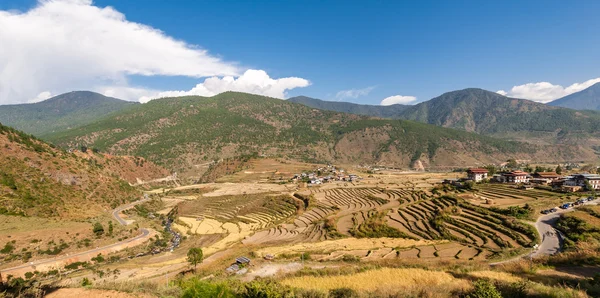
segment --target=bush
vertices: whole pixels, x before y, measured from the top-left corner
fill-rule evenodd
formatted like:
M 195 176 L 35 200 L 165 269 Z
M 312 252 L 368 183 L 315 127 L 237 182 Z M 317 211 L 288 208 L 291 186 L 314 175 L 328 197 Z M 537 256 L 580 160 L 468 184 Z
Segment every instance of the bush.
M 225 283 L 212 283 L 204 281 L 195 280 L 191 280 L 183 285 L 184 291 L 182 295 L 183 298 L 205 298 L 217 297 L 226 298 L 235 297 L 235 296 L 229 285 Z
M 479 280 L 474 283 L 474 287 L 473 291 L 466 297 L 473 298 L 502 298 L 502 297 L 501 293 L 497 290 L 494 284 L 487 280 Z
M 359 294 L 354 290 L 350 288 L 337 288 L 339 289 L 334 289 L 330 290 L 329 295 L 330 298 L 358 298 Z
M 0 251 L 0 253 L 5 254 L 7 254 L 13 252 L 15 248 L 12 242 L 7 242 L 4 247 Z
M 103 234 L 104 232 L 104 228 L 101 223 L 97 222 L 93 225 L 93 233 L 97 235 L 95 236 L 99 236 Z
M 243 292 L 238 296 L 248 298 L 276 298 L 293 297 L 293 294 L 290 288 L 281 285 L 275 282 L 271 281 L 255 281 L 245 284 Z
M 91 286 L 92 284 L 90 280 L 86 277 L 82 279 L 81 284 L 82 287 Z

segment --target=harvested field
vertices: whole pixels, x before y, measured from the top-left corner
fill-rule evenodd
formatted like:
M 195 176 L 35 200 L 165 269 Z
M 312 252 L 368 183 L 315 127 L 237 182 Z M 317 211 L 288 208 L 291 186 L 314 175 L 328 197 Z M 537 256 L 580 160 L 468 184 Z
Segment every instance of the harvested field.
M 466 199 L 472 198 L 468 201 L 477 205 L 489 205 L 497 207 L 504 207 L 518 205 L 522 205 L 528 203 L 530 204 L 540 200 L 550 200 L 555 199 L 561 196 L 561 194 L 539 189 L 531 189 L 529 190 L 519 189 L 511 185 L 487 183 L 489 184 L 482 184 L 477 186 L 477 192 L 463 196 Z
M 437 271 L 431 271 L 420 269 L 393 269 L 385 268 L 348 275 L 316 277 L 312 276 L 307 276 L 284 279 L 281 284 L 299 288 L 327 291 L 338 288 L 351 288 L 357 291 L 366 292 L 378 290 L 392 293 L 405 292 L 413 292 L 426 287 L 434 287 L 442 289 L 448 293 L 461 290 L 466 290 L 470 288 L 470 284 L 468 281 L 455 278 L 451 275 L 445 272 Z
M 328 254 L 332 252 L 355 249 L 360 250 L 370 250 L 382 248 L 398 248 L 429 245 L 434 244 L 442 244 L 448 241 L 438 241 L 416 240 L 396 238 L 386 238 L 364 239 L 345 238 L 347 239 L 330 240 L 314 243 L 305 243 L 286 246 L 278 246 L 261 249 L 255 252 L 259 256 L 263 256 L 267 254 L 271 254 L 275 255 L 299 253 L 308 251 L 324 253 Z

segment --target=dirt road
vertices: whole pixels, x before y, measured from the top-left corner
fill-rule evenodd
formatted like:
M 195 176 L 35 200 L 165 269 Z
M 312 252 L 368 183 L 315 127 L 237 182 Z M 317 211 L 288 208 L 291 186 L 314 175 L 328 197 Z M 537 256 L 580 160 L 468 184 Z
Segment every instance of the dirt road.
M 17 276 L 21 276 L 28 272 L 39 271 L 43 271 L 55 269 L 60 269 L 70 263 L 88 261 L 100 254 L 106 255 L 110 253 L 118 251 L 141 244 L 157 233 L 151 230 L 142 228 L 140 230 L 141 234 L 133 238 L 128 239 L 108 245 L 78 253 L 68 254 L 48 259 L 39 260 L 14 267 L 0 270 L 3 277 L 8 275 Z M 129 223 L 120 217 L 120 212 L 137 204 L 140 204 L 150 199 L 147 196 L 143 199 L 117 208 L 112 211 L 113 215 L 118 222 L 123 225 L 127 225 Z

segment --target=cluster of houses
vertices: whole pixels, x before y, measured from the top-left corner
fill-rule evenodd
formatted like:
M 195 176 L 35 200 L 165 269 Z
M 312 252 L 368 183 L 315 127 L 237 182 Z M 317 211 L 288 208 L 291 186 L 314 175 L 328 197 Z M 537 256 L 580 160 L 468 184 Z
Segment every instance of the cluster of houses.
M 467 179 L 476 182 L 487 180 L 494 182 L 529 185 L 544 185 L 551 186 L 554 188 L 559 188 L 564 191 L 573 192 L 581 190 L 590 187 L 596 190 L 600 189 L 600 175 L 594 174 L 575 174 L 564 176 L 558 174 L 554 172 L 538 172 L 531 174 L 530 173 L 518 170 L 499 173 L 488 177 L 488 170 L 484 168 L 471 168 L 467 170 Z
M 360 177 L 354 174 L 348 174 L 342 169 L 337 168 L 331 164 L 327 166 L 318 168 L 314 171 L 308 173 L 304 172 L 300 174 L 296 174 L 292 177 L 291 181 L 299 181 L 306 182 L 310 184 L 321 184 L 334 181 L 355 181 L 360 179 Z

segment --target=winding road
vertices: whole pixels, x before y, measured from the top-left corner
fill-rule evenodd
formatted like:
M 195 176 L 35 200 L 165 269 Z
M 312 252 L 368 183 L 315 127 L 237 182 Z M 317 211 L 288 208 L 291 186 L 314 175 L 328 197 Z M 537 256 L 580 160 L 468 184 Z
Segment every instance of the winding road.
M 557 212 L 545 215 L 539 217 L 535 224 L 535 226 L 542 240 L 537 250 L 532 253 L 530 257 L 536 257 L 554 254 L 560 252 L 564 237 L 561 232 L 556 229 L 555 228 L 556 223 L 562 214 L 577 210 L 578 207 L 572 207 L 568 209 L 560 209 Z M 597 199 L 592 201 L 583 203 L 581 206 L 590 205 L 597 205 L 599 200 Z
M 59 268 L 76 260 L 85 260 L 96 256 L 102 252 L 112 252 L 120 250 L 127 247 L 130 247 L 132 243 L 150 236 L 151 231 L 144 228 L 140 228 L 141 234 L 135 237 L 111 244 L 82 252 L 62 255 L 54 258 L 35 261 L 11 268 L 1 269 L 2 276 L 6 276 L 10 275 L 17 276 L 21 275 L 28 271 L 40 270 L 37 268 L 50 268 L 54 267 Z M 131 222 L 129 222 L 120 217 L 120 212 L 127 209 L 150 200 L 150 199 L 146 194 L 143 199 L 118 207 L 112 211 L 113 217 L 122 225 L 127 225 Z
M 563 242 L 564 235 L 555 228 L 557 222 L 561 215 L 570 212 L 577 210 L 578 207 L 572 207 L 568 209 L 559 209 L 559 211 L 538 217 L 538 218 L 534 225 L 538 232 L 541 238 L 541 242 L 536 249 L 523 255 L 511 259 L 493 263 L 490 265 L 497 265 L 514 261 L 524 258 L 533 258 L 556 254 L 556 253 L 560 252 Z M 590 202 L 586 202 L 578 206 L 593 205 L 598 205 L 599 198 Z

